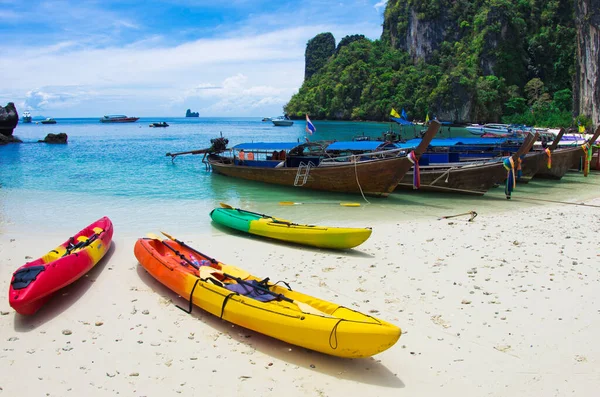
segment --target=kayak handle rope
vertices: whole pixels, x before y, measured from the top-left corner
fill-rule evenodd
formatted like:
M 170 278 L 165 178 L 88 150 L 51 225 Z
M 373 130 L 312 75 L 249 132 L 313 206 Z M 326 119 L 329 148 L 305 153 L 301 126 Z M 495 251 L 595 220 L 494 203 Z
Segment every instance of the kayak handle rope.
M 190 308 L 186 309 L 178 305 L 176 305 L 177 308 L 187 313 L 187 314 L 191 314 L 192 312 L 193 306 L 192 297 L 193 299 L 193 294 L 200 280 L 201 279 L 197 278 L 192 289 L 190 293 L 189 300 L 189 307 Z
M 331 331 L 329 339 L 329 343 L 330 347 L 334 350 L 337 349 L 338 345 L 337 336 L 337 329 L 339 325 L 342 321 L 347 321 L 344 319 L 339 319 L 339 320 L 334 326 Z M 332 341 L 332 336 L 333 338 L 333 344 Z

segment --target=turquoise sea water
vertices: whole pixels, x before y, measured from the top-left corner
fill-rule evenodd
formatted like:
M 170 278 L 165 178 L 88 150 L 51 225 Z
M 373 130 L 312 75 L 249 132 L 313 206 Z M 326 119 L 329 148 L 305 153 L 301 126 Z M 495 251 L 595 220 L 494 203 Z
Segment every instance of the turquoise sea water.
M 442 194 L 396 193 L 387 199 L 369 199 L 369 206 L 360 196 L 334 194 L 260 184 L 225 177 L 207 172 L 200 155 L 179 156 L 174 162 L 164 154 L 208 147 L 211 139 L 221 134 L 229 139 L 230 145 L 251 141 L 296 141 L 305 139 L 304 121 L 296 121 L 292 127 L 276 127 L 257 118 L 144 118 L 135 123 L 117 124 L 103 124 L 95 119 L 57 119 L 57 125 L 19 124 L 14 134 L 25 143 L 0 146 L 0 224 L 45 230 L 79 228 L 104 215 L 110 216 L 117 227 L 132 232 L 141 227 L 162 227 L 168 223 L 186 230 L 207 231 L 210 227 L 208 212 L 223 202 L 257 211 L 285 217 L 301 222 L 352 225 L 363 225 L 371 219 L 383 221 L 445 215 L 470 209 L 501 210 L 526 203 L 505 202 L 502 189 L 496 189 L 482 197 L 468 197 Z M 589 187 L 598 187 L 598 178 L 582 178 L 580 174 L 571 174 L 562 182 L 544 181 L 518 187 L 515 195 L 561 199 L 591 195 Z M 389 123 L 317 122 L 317 131 L 311 140 L 324 139 L 350 140 L 357 135 L 379 136 L 391 127 Z M 69 137 L 68 145 L 51 145 L 36 142 L 47 134 L 65 132 Z M 305 204 L 288 207 L 278 205 L 281 200 L 307 203 L 328 201 L 333 204 Z M 340 200 L 364 203 L 361 207 L 351 209 L 334 204 Z M 171 125 L 166 128 L 149 128 L 149 122 L 166 121 Z M 452 136 L 469 135 L 465 129 L 451 128 Z M 404 137 L 413 138 L 415 131 L 411 129 L 404 132 Z M 449 136 L 447 126 L 439 136 Z

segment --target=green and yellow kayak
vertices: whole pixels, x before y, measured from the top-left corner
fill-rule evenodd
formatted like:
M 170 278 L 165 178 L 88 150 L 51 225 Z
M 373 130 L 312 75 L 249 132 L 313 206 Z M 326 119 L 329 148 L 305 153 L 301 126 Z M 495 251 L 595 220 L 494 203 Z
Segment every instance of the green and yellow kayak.
M 294 243 L 322 248 L 339 249 L 347 249 L 355 247 L 366 241 L 370 236 L 372 232 L 371 228 L 346 228 L 321 226 L 297 224 L 287 220 L 235 208 L 222 204 L 223 208 L 216 208 L 210 214 L 213 221 L 220 224 L 242 232 Z

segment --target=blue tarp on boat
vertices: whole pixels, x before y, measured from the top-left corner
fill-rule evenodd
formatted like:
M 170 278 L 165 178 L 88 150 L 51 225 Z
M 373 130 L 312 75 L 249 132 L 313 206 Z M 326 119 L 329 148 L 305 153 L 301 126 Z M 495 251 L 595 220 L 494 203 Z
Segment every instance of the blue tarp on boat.
M 232 148 L 238 150 L 278 150 L 276 151 L 283 150 L 290 150 L 302 144 L 298 142 L 255 142 L 251 143 L 242 143 L 237 145 Z
M 338 142 L 335 142 L 327 146 L 326 150 L 329 151 L 354 150 L 358 151 L 361 150 L 368 151 L 390 149 L 395 149 L 394 145 L 388 142 L 374 141 L 342 141 Z
M 471 145 L 484 146 L 500 146 L 506 142 L 506 138 L 488 138 L 466 137 L 461 137 L 459 138 L 436 138 L 432 140 L 429 146 L 434 147 L 447 147 Z M 407 148 L 416 147 L 421 142 L 421 138 L 415 138 L 402 143 L 395 143 L 396 147 L 401 148 Z
M 390 119 L 401 125 L 414 125 L 413 123 L 404 119 L 400 118 L 390 117 Z

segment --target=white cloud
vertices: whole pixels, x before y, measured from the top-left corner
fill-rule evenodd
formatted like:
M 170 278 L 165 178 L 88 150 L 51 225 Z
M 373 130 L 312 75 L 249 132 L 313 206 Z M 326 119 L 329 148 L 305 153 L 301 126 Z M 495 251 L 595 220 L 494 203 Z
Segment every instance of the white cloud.
M 387 0 L 382 0 L 380 1 L 374 5 L 374 8 L 378 11 L 382 10 L 380 9 L 385 9 L 385 8 L 387 4 Z
M 97 95 L 93 92 L 82 87 L 73 86 L 71 87 L 43 87 L 27 92 L 24 100 L 22 103 L 23 107 L 28 110 L 48 110 L 72 107 L 77 104 L 90 99 Z
M 222 36 L 214 38 L 201 38 L 171 46 L 169 37 L 158 35 L 139 35 L 138 41 L 119 44 L 112 39 L 114 32 L 64 35 L 67 40 L 56 40 L 52 45 L 5 45 L 0 53 L 0 74 L 11 77 L 3 81 L 2 92 L 16 95 L 10 100 L 33 109 L 52 109 L 53 117 L 94 116 L 111 113 L 124 113 L 141 116 L 157 115 L 157 111 L 164 112 L 163 116 L 178 116 L 187 108 L 201 110 L 203 115 L 214 116 L 229 115 L 248 116 L 280 113 L 283 106 L 301 86 L 304 74 L 304 52 L 309 39 L 322 32 L 332 32 L 338 41 L 347 34 L 363 33 L 368 37 L 378 37 L 381 28 L 377 25 L 312 25 L 266 24 L 274 15 L 261 15 L 234 29 L 223 29 Z M 119 17 L 109 11 L 96 16 L 104 21 L 111 19 L 114 29 L 144 30 L 143 26 L 127 18 Z M 70 20 L 89 21 L 91 9 L 83 6 L 68 10 Z M 54 15 L 64 25 L 66 16 Z M 258 28 L 271 30 L 257 34 Z

